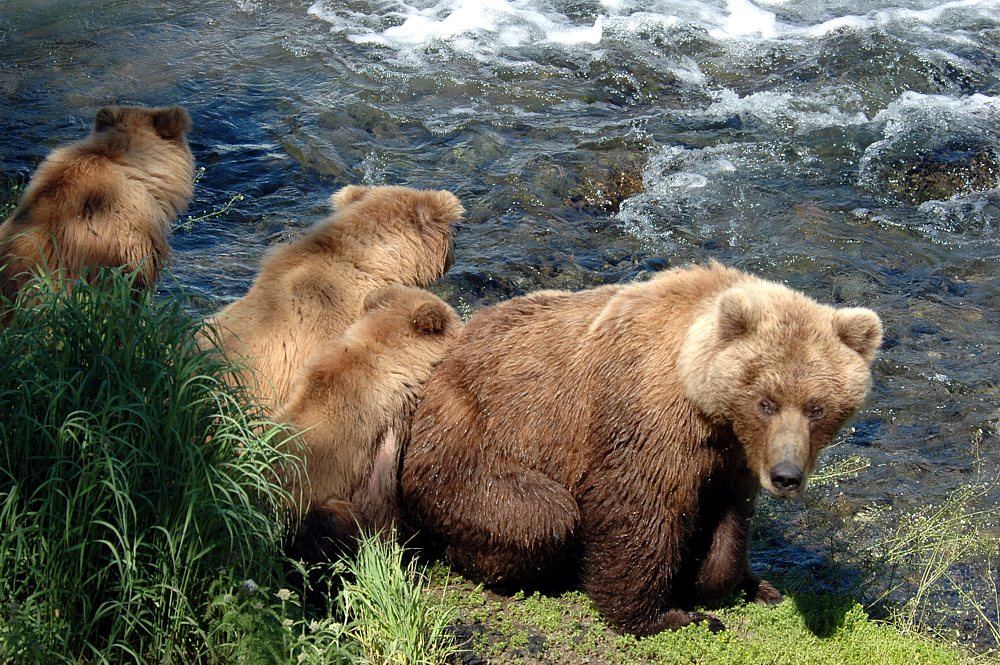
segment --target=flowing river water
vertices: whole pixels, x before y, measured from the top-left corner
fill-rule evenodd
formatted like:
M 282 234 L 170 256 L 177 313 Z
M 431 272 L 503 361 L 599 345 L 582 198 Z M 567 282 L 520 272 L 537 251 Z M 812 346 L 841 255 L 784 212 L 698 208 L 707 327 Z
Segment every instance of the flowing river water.
M 786 283 L 826 302 L 870 306 L 882 315 L 887 331 L 870 402 L 826 459 L 857 457 L 868 465 L 855 476 L 812 490 L 814 498 L 848 517 L 876 507 L 904 513 L 940 501 L 955 489 L 1000 467 L 998 442 L 1000 347 L 998 212 L 1000 205 L 1000 0 L 646 0 L 320 0 L 315 2 L 231 0 L 105 1 L 0 0 L 0 177 L 24 181 L 53 145 L 85 135 L 96 107 L 106 103 L 185 104 L 195 120 L 191 146 L 203 171 L 189 223 L 180 224 L 174 237 L 176 280 L 206 312 L 241 295 L 251 283 L 263 252 L 321 218 L 334 188 L 359 181 L 452 189 L 469 209 L 456 241 L 457 262 L 436 290 L 464 312 L 539 288 L 578 288 L 637 279 L 665 267 L 714 258 Z M 754 553 L 761 566 L 822 568 L 824 556 L 795 534 L 800 522 L 794 513 L 775 524 L 785 544 Z M 220 215 L 204 217 L 241 193 L 244 197 Z M 996 509 L 995 486 L 982 499 Z M 990 579 L 969 582 L 989 594 Z

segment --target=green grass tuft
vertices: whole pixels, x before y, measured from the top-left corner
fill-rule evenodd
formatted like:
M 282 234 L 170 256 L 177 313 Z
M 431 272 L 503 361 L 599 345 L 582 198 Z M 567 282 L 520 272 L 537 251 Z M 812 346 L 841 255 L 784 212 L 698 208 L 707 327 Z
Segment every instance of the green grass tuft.
M 454 612 L 446 603 L 434 600 L 425 593 L 428 577 L 426 572 L 418 568 L 414 559 L 404 564 L 404 550 L 400 545 L 374 537 L 363 539 L 357 558 L 344 562 L 351 579 L 345 584 L 341 597 L 346 615 L 353 623 L 352 634 L 360 645 L 365 662 L 406 665 L 428 665 L 445 662 L 452 654 L 454 649 L 449 630 L 454 619 Z
M 197 339 L 211 339 L 214 332 L 188 314 L 176 296 L 161 300 L 134 288 L 134 274 L 106 270 L 93 281 L 64 282 L 40 276 L 22 293 L 8 326 L 0 331 L 0 580 L 0 662 L 170 663 L 439 663 L 451 654 L 450 609 L 424 590 L 426 575 L 412 563 L 403 565 L 403 548 L 373 538 L 362 541 L 358 557 L 323 567 L 325 607 L 308 606 L 299 596 L 312 590 L 284 588 L 287 567 L 297 568 L 294 579 L 313 579 L 300 562 L 284 561 L 280 549 L 289 528 L 288 497 L 276 479 L 302 470 L 285 445 L 288 433 L 265 417 L 235 380 L 237 370 L 216 350 L 200 348 Z
M 297 591 L 283 587 L 259 587 L 251 580 L 231 584 L 213 599 L 209 613 L 211 629 L 208 638 L 216 661 L 249 665 L 278 663 L 320 665 L 356 662 L 360 656 L 360 648 L 343 620 L 332 578 L 326 577 L 324 590 L 329 603 L 323 608 L 311 608 L 306 605 Z M 298 570 L 301 577 L 308 579 L 306 568 L 299 563 Z
M 204 613 L 219 575 L 271 569 L 285 528 L 283 490 L 269 478 L 292 460 L 275 446 L 280 430 L 263 419 L 244 391 L 223 381 L 233 368 L 215 351 L 199 349 L 195 340 L 202 327 L 175 301 L 156 302 L 149 294 L 133 292 L 134 276 L 116 272 L 105 274 L 97 287 L 80 281 L 70 287 L 41 277 L 21 299 L 34 305 L 15 309 L 10 325 L 0 333 L 0 511 L 0 661 L 43 662 L 58 654 L 69 660 L 108 661 L 192 659 L 204 655 Z

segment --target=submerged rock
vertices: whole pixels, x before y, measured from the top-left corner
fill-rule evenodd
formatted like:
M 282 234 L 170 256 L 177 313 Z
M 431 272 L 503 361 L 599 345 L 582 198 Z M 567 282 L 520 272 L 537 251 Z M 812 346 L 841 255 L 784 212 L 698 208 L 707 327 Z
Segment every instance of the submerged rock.
M 643 174 L 646 161 L 644 156 L 633 156 L 624 158 L 605 164 L 586 168 L 581 175 L 581 183 L 570 191 L 565 203 L 575 208 L 592 210 L 612 214 L 617 213 L 623 201 L 639 193 L 644 191 Z
M 913 204 L 919 204 L 927 201 L 948 199 L 957 195 L 994 189 L 1000 184 L 1000 162 L 995 151 L 987 146 L 947 145 L 929 153 L 893 159 L 883 167 L 884 182 L 889 190 Z

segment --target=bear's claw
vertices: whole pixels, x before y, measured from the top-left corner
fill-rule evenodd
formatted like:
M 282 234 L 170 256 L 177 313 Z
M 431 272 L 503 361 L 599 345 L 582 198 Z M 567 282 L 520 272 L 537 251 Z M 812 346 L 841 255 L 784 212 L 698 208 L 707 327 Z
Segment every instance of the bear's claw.
M 782 602 L 784 596 L 775 587 L 765 580 L 760 580 L 755 591 L 751 596 L 751 600 L 756 603 L 767 605 L 776 605 Z

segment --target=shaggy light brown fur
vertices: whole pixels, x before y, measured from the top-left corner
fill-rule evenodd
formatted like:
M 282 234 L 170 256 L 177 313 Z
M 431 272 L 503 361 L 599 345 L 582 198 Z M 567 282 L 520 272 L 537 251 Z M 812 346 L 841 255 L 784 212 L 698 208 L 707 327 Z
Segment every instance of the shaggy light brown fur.
M 139 281 L 141 286 L 151 286 L 169 257 L 168 237 L 172 219 L 185 209 L 192 194 L 194 162 L 185 137 L 191 120 L 183 108 L 105 107 L 96 114 L 92 133 L 86 139 L 54 151 L 39 166 L 13 215 L 0 226 L 0 266 L 6 266 L 0 274 L 0 293 L 13 300 L 34 269 L 61 270 L 62 277 L 73 280 L 85 269 L 124 266 L 133 269 L 141 267 Z
M 221 348 L 248 368 L 246 379 L 262 404 L 275 410 L 287 401 L 292 380 L 315 351 L 339 338 L 362 313 L 364 299 L 371 291 L 394 283 L 422 287 L 438 279 L 449 267 L 452 255 L 451 228 L 465 212 L 456 197 L 447 191 L 417 190 L 400 187 L 371 187 L 349 186 L 335 193 L 331 199 L 336 214 L 314 226 L 304 237 L 276 249 L 265 260 L 250 292 L 215 316 Z
M 748 527 L 760 486 L 785 497 L 799 491 L 818 454 L 863 400 L 869 388 L 871 360 L 882 339 L 879 318 L 868 309 L 833 309 L 787 288 L 717 264 L 666 272 L 647 282 L 573 293 L 548 291 L 517 298 L 481 311 L 471 320 L 431 378 L 413 418 L 400 474 L 402 504 L 412 525 L 468 575 L 488 583 L 525 584 L 546 580 L 560 571 L 575 571 L 588 594 L 611 624 L 635 634 L 649 634 L 705 619 L 721 629 L 717 619 L 690 611 L 695 604 L 716 601 L 740 589 L 759 602 L 776 602 L 781 594 L 750 572 L 747 559 Z
M 366 313 L 339 338 L 317 351 L 294 381 L 288 402 L 279 418 L 302 431 L 296 442 L 305 459 L 308 484 L 292 483 L 290 489 L 302 513 L 317 511 L 310 519 L 309 525 L 325 518 L 325 527 L 299 536 L 349 541 L 359 527 L 372 531 L 386 531 L 395 524 L 398 443 L 408 434 L 408 423 L 427 379 L 461 329 L 460 318 L 450 306 L 426 290 L 396 285 L 374 291 L 365 302 Z

